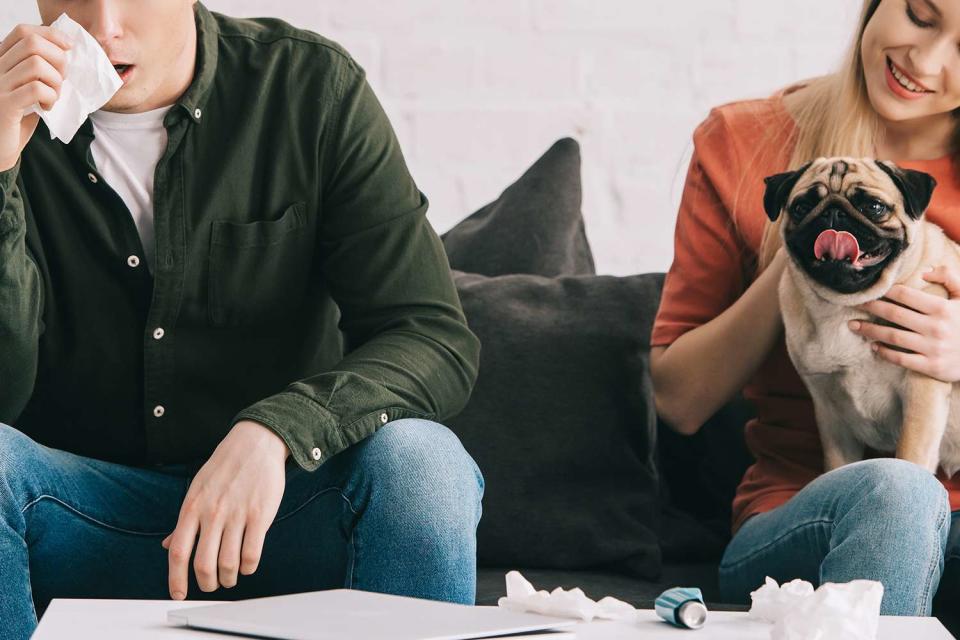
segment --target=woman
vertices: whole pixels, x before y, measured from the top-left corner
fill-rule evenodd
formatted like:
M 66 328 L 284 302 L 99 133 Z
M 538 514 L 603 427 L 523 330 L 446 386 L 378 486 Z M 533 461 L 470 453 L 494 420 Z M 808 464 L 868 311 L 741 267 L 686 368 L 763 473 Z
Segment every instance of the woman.
M 694 134 L 695 148 L 677 220 L 674 262 L 668 274 L 652 338 L 652 364 L 657 410 L 677 432 L 692 434 L 740 389 L 756 406 L 757 418 L 746 425 L 746 442 L 757 460 L 742 479 L 734 503 L 734 534 L 720 566 L 720 586 L 725 601 L 746 601 L 767 575 L 782 580 L 803 578 L 815 584 L 865 578 L 880 580 L 885 588 L 883 614 L 929 615 L 947 556 L 959 553 L 960 524 L 948 544 L 951 521 L 960 522 L 960 478 L 935 477 L 911 462 L 886 458 L 868 459 L 825 474 L 811 400 L 785 351 L 776 286 L 785 264 L 777 226 L 768 222 L 762 204 L 763 178 L 821 156 L 870 156 L 932 174 L 939 183 L 926 216 L 955 240 L 960 239 L 960 22 L 960 4 L 951 0 L 867 0 L 843 70 L 787 89 L 768 99 L 736 103 L 716 108 Z M 899 329 L 866 322 L 850 329 L 876 345 L 878 357 L 953 383 L 960 378 L 960 276 L 941 267 L 924 277 L 947 288 L 950 301 L 896 285 L 884 301 L 871 302 L 863 309 L 904 328 Z M 911 344 L 912 354 L 885 346 Z

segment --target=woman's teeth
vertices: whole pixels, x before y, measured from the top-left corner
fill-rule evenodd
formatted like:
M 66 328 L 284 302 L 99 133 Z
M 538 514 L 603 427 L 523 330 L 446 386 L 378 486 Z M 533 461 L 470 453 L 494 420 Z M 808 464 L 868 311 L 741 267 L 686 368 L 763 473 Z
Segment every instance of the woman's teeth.
M 888 60 L 888 64 L 892 74 L 901 86 L 910 91 L 916 93 L 927 93 L 927 91 L 919 87 L 900 72 L 892 61 Z

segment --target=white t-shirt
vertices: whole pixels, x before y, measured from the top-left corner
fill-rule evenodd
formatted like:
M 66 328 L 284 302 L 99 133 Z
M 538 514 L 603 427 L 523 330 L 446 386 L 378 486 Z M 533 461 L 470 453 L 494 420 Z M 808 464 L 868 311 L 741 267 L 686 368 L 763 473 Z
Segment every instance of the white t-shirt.
M 146 112 L 131 114 L 97 111 L 90 115 L 95 137 L 91 147 L 91 152 L 96 166 L 107 183 L 122 199 L 130 211 L 142 242 L 145 256 L 149 268 L 153 271 L 155 248 L 153 193 L 155 168 L 167 145 L 167 133 L 163 125 L 163 119 L 170 107 L 164 107 Z

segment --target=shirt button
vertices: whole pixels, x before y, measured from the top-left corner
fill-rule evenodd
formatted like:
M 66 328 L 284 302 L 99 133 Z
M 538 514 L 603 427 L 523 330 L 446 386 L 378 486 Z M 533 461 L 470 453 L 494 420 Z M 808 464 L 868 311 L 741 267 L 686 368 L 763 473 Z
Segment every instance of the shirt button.
M 201 109 L 197 108 L 194 112 L 194 115 L 196 119 L 200 119 L 202 114 L 202 113 Z
M 161 405 L 159 405 L 153 408 L 153 415 L 158 418 L 162 417 L 165 412 L 165 408 Z
M 127 263 L 131 268 L 135 268 L 139 266 L 140 262 L 139 256 L 132 255 L 127 258 Z
M 380 414 L 379 419 L 382 425 L 387 423 L 389 419 L 388 415 L 385 412 Z
M 165 334 L 165 332 L 163 328 L 156 328 L 153 332 L 153 338 L 157 340 L 159 340 L 163 338 Z
M 314 460 L 318 461 L 320 460 L 322 456 L 322 452 L 320 448 L 313 448 L 311 453 Z
M 93 172 L 87 174 L 89 175 L 87 176 L 91 183 L 95 184 L 98 182 L 98 178 Z

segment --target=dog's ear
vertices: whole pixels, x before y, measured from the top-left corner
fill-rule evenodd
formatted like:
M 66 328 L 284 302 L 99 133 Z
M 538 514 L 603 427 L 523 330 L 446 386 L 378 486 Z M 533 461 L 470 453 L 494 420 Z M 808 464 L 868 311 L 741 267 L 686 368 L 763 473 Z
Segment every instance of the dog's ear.
M 771 221 L 775 221 L 779 216 L 792 190 L 803 173 L 813 164 L 809 162 L 796 170 L 765 177 L 766 188 L 764 196 L 764 208 Z
M 887 161 L 877 161 L 877 166 L 890 177 L 903 196 L 905 211 L 912 219 L 916 220 L 923 214 L 930 202 L 933 191 L 937 184 L 936 180 L 927 173 L 906 169 L 902 169 Z

